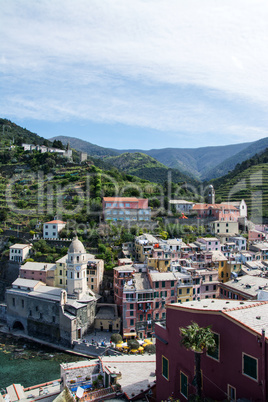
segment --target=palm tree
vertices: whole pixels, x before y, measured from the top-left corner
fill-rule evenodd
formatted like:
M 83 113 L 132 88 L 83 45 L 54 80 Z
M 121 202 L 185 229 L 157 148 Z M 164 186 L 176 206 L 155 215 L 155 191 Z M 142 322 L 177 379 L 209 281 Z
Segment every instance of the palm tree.
M 196 378 L 197 394 L 200 399 L 201 397 L 202 388 L 201 375 L 201 355 L 204 349 L 212 350 L 216 348 L 216 344 L 213 333 L 210 326 L 206 327 L 200 327 L 197 323 L 193 322 L 185 328 L 180 328 L 180 332 L 182 337 L 181 343 L 186 349 L 191 350 L 195 353 L 195 360 Z

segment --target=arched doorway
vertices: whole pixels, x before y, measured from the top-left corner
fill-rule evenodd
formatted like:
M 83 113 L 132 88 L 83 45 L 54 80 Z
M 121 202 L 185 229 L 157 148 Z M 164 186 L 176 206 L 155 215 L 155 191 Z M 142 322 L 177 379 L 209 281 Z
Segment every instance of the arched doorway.
M 19 321 L 15 321 L 13 324 L 13 330 L 20 330 L 24 331 L 25 330 L 23 324 Z

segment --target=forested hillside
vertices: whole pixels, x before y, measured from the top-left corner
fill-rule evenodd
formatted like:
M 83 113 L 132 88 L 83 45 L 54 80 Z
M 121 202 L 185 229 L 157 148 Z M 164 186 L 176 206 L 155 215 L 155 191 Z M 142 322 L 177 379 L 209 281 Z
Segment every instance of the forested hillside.
M 250 219 L 255 220 L 261 217 L 268 218 L 268 147 L 262 154 L 258 154 L 251 158 L 236 165 L 235 169 L 223 177 L 211 181 L 215 188 L 216 192 L 216 201 L 232 201 L 244 199 L 247 203 L 249 212 L 248 215 Z

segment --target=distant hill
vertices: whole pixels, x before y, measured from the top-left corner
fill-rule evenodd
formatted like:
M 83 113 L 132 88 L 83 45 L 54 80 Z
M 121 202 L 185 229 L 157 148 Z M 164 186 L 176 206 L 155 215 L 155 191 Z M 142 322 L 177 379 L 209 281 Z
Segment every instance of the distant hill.
M 37 145 L 43 145 L 45 141 L 48 145 L 52 145 L 52 143 L 44 138 L 34 133 L 33 133 L 25 128 L 23 128 L 10 121 L 6 119 L 1 118 L 0 121 L 0 129 L 1 137 L 0 137 L 2 141 L 6 141 L 6 143 L 13 143 L 13 139 L 15 144 L 28 143 L 34 144 Z
M 223 146 L 213 147 L 191 148 L 187 149 L 179 148 L 169 148 L 145 150 L 138 149 L 130 150 L 119 150 L 101 147 L 79 139 L 71 137 L 59 136 L 49 139 L 52 140 L 60 140 L 63 144 L 67 144 L 69 140 L 71 147 L 77 150 L 87 152 L 89 155 L 102 157 L 107 156 L 113 156 L 125 153 L 142 153 L 150 156 L 169 168 L 176 169 L 187 175 L 194 177 L 199 180 L 207 179 L 206 173 L 222 162 L 238 153 L 246 148 L 248 148 L 251 143 L 247 143 Z M 228 173 L 227 169 L 223 174 Z
M 85 152 L 90 156 L 104 157 L 105 156 L 114 156 L 120 154 L 120 151 L 114 149 L 106 148 L 93 144 L 87 141 L 81 140 L 77 138 L 65 136 L 58 136 L 51 138 L 50 141 L 59 140 L 64 144 L 68 145 L 68 141 L 70 143 L 70 147 L 76 149 L 76 150 L 81 152 Z
M 268 218 L 268 147 L 262 153 L 254 155 L 253 157 L 237 164 L 234 170 L 233 170 L 224 176 L 210 181 L 214 186 L 216 195 L 216 202 L 225 201 L 237 201 L 243 199 L 246 201 L 248 208 L 248 218 L 256 222 L 258 217 Z
M 178 169 L 183 172 L 192 175 L 202 181 L 206 176 L 206 172 L 226 159 L 247 147 L 248 147 L 249 143 L 242 144 L 238 144 L 232 145 L 211 147 L 193 148 L 185 149 L 179 148 L 154 149 L 147 151 L 140 150 L 139 152 L 144 152 L 169 167 Z M 127 152 L 131 152 L 129 149 Z
M 131 153 L 127 152 L 120 155 L 112 157 L 108 157 L 104 158 L 104 161 L 115 167 L 119 170 L 146 180 L 157 183 L 163 183 L 168 180 L 168 174 L 170 174 L 171 180 L 176 183 L 181 182 L 196 183 L 196 180 L 186 174 L 182 173 L 176 169 L 170 169 L 166 166 L 159 162 L 155 159 L 143 153 L 139 152 Z
M 264 138 L 249 144 L 242 150 L 236 154 L 226 159 L 218 165 L 212 169 L 206 172 L 204 179 L 210 180 L 214 178 L 220 177 L 227 174 L 230 171 L 234 169 L 237 164 L 242 162 L 252 157 L 256 154 L 261 153 L 268 147 L 268 138 Z

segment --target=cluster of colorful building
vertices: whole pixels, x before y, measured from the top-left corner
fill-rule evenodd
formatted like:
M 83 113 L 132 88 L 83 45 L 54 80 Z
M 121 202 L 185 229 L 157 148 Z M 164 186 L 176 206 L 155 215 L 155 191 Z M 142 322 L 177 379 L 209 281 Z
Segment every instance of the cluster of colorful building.
M 196 321 L 201 326 L 210 326 L 216 342 L 216 349 L 212 352 L 207 350 L 202 356 L 202 393 L 215 400 L 236 400 L 240 398 L 264 401 L 268 400 L 268 349 L 267 344 L 268 318 L 268 255 L 267 226 L 255 226 L 248 230 L 248 240 L 238 232 L 239 219 L 246 220 L 246 204 L 242 202 L 234 204 L 199 204 L 193 205 L 178 203 L 185 211 L 194 209 L 200 217 L 211 218 L 211 235 L 187 244 L 180 239 L 164 239 L 146 233 L 122 245 L 122 255 L 113 271 L 114 302 L 120 316 L 109 321 L 108 331 L 121 331 L 124 338 L 137 338 L 156 337 L 156 385 L 155 396 L 157 401 L 166 400 L 171 397 L 185 402 L 195 391 L 196 383 L 194 353 L 182 347 L 180 329 Z M 82 243 L 75 237 L 70 246 L 67 255 L 52 264 L 28 262 L 20 266 L 20 276 L 7 291 L 7 322 L 10 327 L 22 326 L 27 333 L 42 338 L 49 328 L 50 340 L 70 345 L 96 326 L 102 331 L 105 317 L 96 314 L 98 296 L 103 276 L 103 261 L 95 259 L 93 255 L 87 254 Z M 105 219 L 120 220 L 142 220 L 151 215 L 138 210 L 148 211 L 148 204 L 129 198 L 113 200 L 109 198 L 103 200 Z M 94 363 L 93 375 L 102 374 L 106 388 L 122 378 L 123 363 L 133 368 L 138 361 L 134 356 L 126 358 L 100 359 Z M 31 246 L 13 245 L 10 249 L 10 260 L 22 262 L 27 257 Z M 147 396 L 137 377 L 130 385 L 140 384 L 135 392 L 124 390 L 129 400 Z M 146 385 L 151 392 L 154 386 L 147 380 Z M 52 226 L 62 223 L 52 221 L 45 223 Z M 148 363 L 154 367 L 154 361 L 149 358 Z M 83 374 L 86 381 L 88 369 Z M 213 202 L 213 186 L 210 194 Z M 145 360 L 138 363 L 146 365 Z

